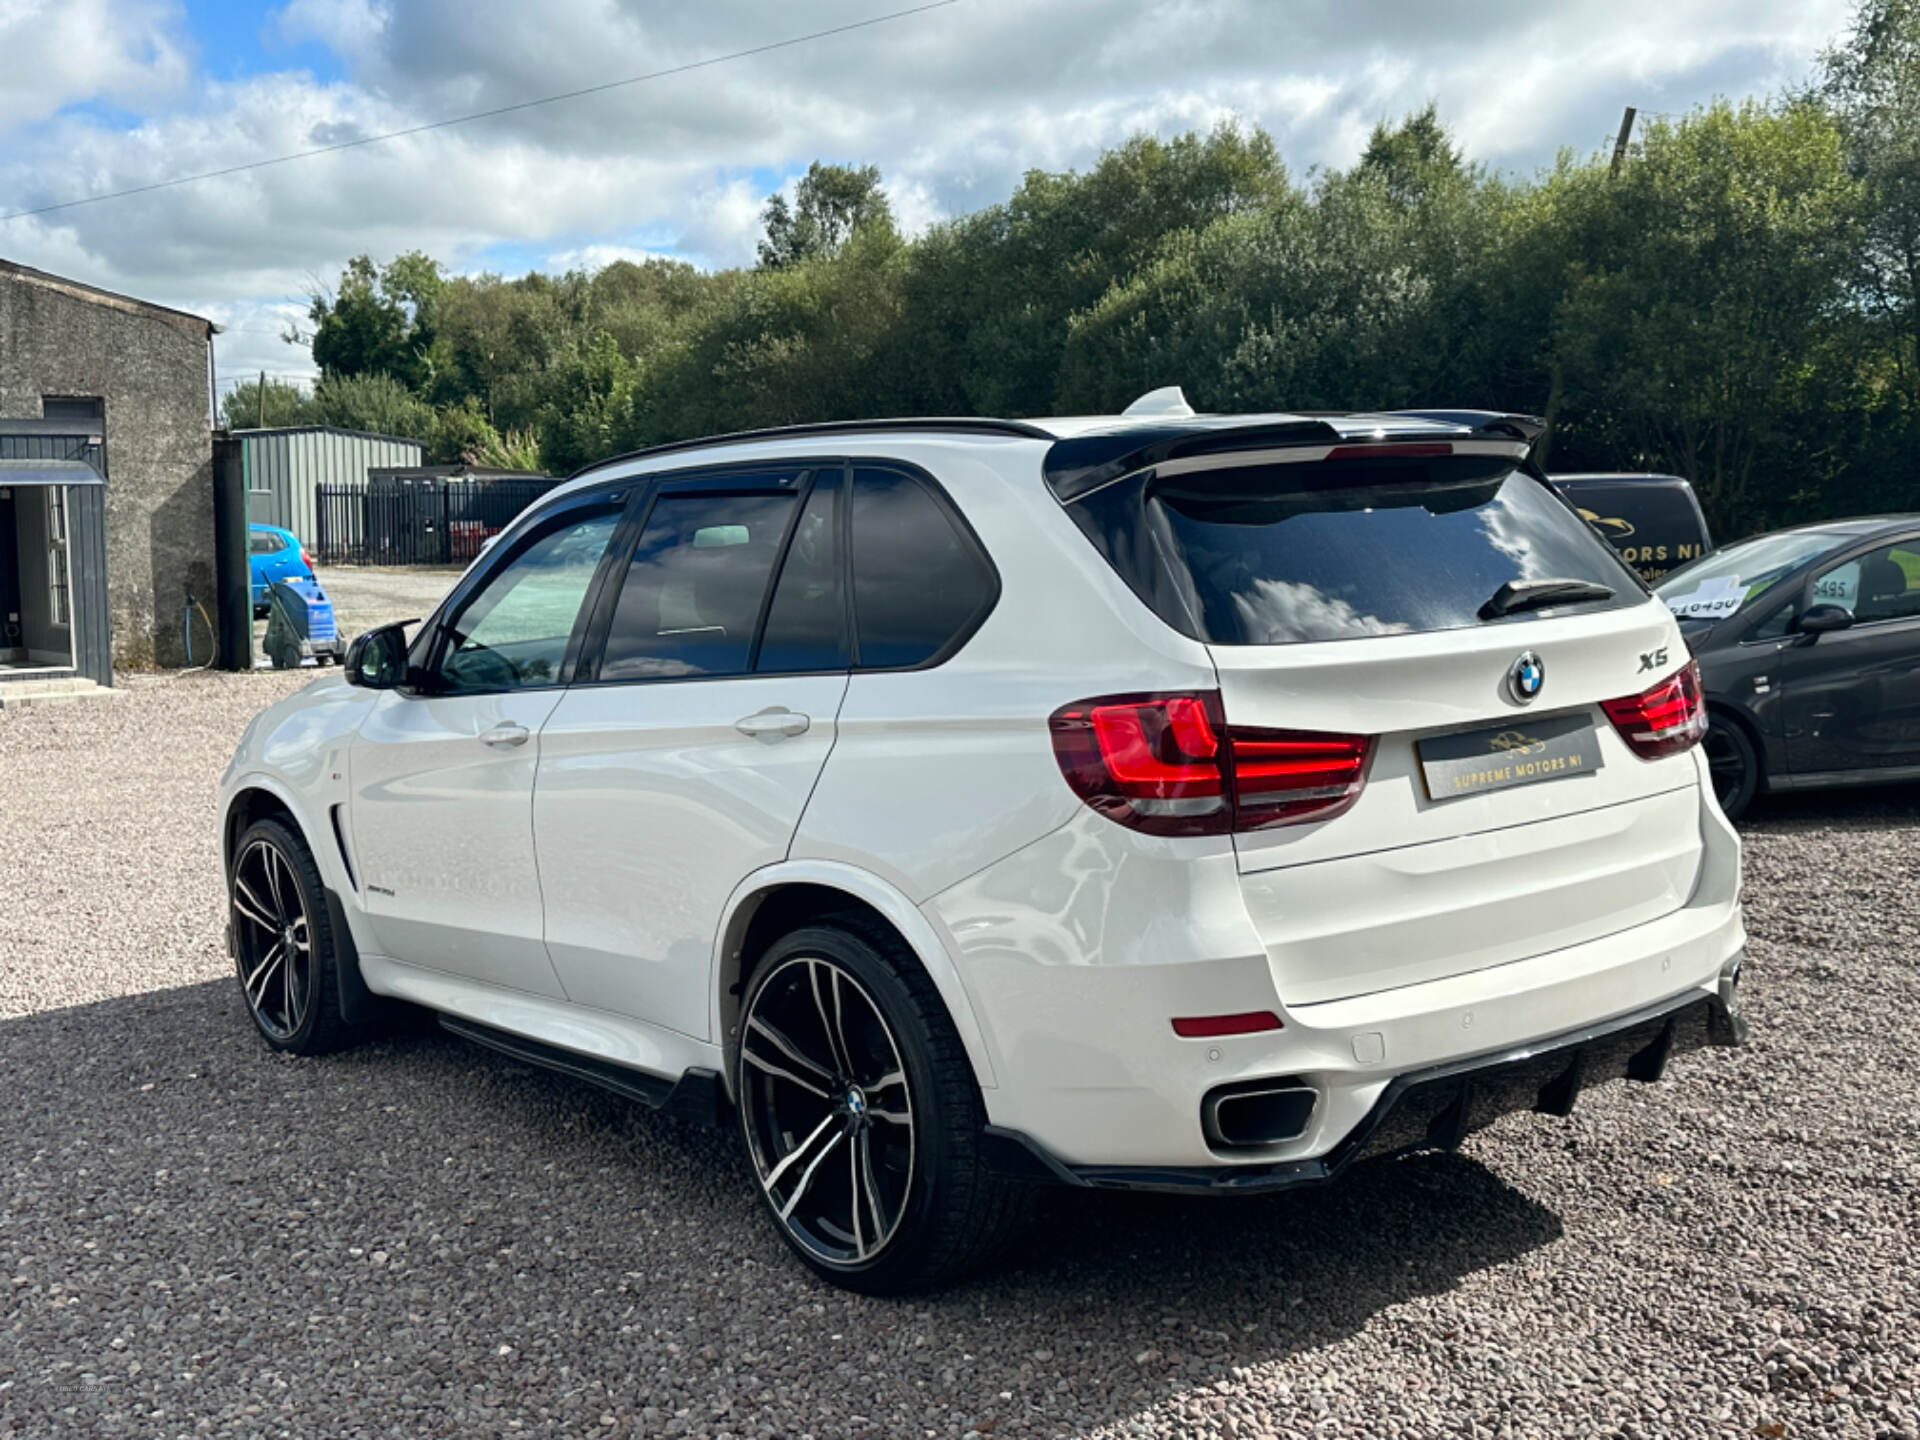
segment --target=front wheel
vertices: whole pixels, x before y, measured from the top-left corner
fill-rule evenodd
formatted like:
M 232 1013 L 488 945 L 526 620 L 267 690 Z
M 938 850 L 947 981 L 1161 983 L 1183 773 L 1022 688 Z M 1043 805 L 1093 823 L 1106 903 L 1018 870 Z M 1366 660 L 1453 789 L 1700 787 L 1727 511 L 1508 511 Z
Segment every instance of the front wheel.
M 743 1133 L 767 1208 L 786 1241 L 812 1269 L 837 1285 L 870 1294 L 899 1293 L 941 1283 L 986 1262 L 1017 1229 L 1027 1199 L 1022 1188 L 989 1172 L 979 1153 L 984 1110 L 969 1062 L 936 989 L 905 948 L 881 930 L 852 922 L 799 929 L 772 946 L 753 974 L 743 1005 L 735 1059 L 735 1092 Z
M 340 1011 L 333 933 L 321 877 L 305 842 L 280 820 L 264 819 L 251 824 L 236 844 L 229 880 L 230 918 L 237 975 L 250 1016 L 263 1039 L 274 1049 L 302 1055 L 320 1054 L 339 1048 L 353 1037 Z
M 1716 795 L 1723 811 L 1730 820 L 1739 818 L 1750 804 L 1758 788 L 1760 776 L 1760 762 L 1756 748 L 1740 722 L 1714 715 L 1704 741 L 1706 756 Z

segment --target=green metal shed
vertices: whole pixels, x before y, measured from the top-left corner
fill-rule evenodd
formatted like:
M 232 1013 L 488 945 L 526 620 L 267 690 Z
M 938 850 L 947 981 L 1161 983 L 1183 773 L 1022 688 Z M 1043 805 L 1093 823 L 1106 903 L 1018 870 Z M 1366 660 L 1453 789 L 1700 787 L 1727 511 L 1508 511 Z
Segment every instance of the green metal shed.
M 425 446 L 417 440 L 326 426 L 301 426 L 236 430 L 231 433 L 241 446 L 243 474 L 248 494 L 248 522 L 276 525 L 290 530 L 309 546 L 317 539 L 315 488 L 317 484 L 366 486 L 370 469 L 421 465 Z

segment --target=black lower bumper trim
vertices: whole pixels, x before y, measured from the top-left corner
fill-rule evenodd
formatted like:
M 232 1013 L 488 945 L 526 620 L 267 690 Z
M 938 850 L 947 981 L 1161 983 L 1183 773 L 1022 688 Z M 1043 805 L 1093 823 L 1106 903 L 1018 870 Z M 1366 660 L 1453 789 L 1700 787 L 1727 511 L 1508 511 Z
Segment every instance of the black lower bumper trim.
M 1618 1078 L 1657 1082 L 1672 1056 L 1697 1048 L 1741 1044 L 1745 1028 L 1719 996 L 1694 994 L 1504 1052 L 1453 1061 L 1394 1077 L 1364 1119 L 1324 1157 L 1261 1164 L 1193 1166 L 1076 1166 L 1065 1163 L 1022 1131 L 986 1126 L 983 1149 L 990 1164 L 1006 1177 L 1084 1187 L 1213 1194 L 1254 1193 L 1329 1181 L 1355 1161 L 1432 1148 L 1451 1148 L 1502 1115 L 1525 1109 L 1566 1116 L 1584 1089 Z

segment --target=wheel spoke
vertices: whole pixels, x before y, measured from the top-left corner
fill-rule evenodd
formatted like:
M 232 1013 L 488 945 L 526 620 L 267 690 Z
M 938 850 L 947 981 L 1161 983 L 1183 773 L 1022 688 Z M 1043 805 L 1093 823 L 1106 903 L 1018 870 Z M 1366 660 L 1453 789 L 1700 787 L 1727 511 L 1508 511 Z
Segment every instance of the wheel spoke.
M 782 1221 L 790 1218 L 793 1211 L 808 1192 L 815 1176 L 836 1145 L 845 1137 L 844 1124 L 842 1129 L 837 1129 L 820 1149 L 817 1156 L 802 1174 L 799 1182 L 781 1210 Z
M 282 945 L 276 943 L 259 962 L 252 974 L 246 977 L 245 989 L 250 1003 L 257 1011 L 262 1003 L 273 968 L 277 964 L 285 963 Z
M 804 1070 L 812 1077 L 811 1081 L 799 1082 L 824 1097 L 834 1078 L 830 1069 L 820 1065 L 800 1052 L 796 1044 L 760 1017 L 754 1016 L 747 1021 L 748 1034 L 763 1036 L 792 1066 Z M 772 1069 L 756 1059 L 766 1069 Z
M 234 907 L 241 915 L 260 928 L 276 934 L 280 928 L 279 922 L 267 917 L 267 907 L 263 906 L 251 889 L 236 873 L 234 883 L 235 887 L 233 899 Z
M 865 1259 L 867 1248 L 861 1221 L 861 1201 L 862 1187 L 860 1182 L 861 1150 L 866 1140 L 862 1131 L 849 1147 L 849 1197 L 851 1226 L 856 1258 Z
M 830 1114 L 818 1124 L 812 1132 L 774 1166 L 763 1182 L 769 1192 L 776 1187 L 787 1172 L 819 1137 L 839 1121 L 840 1117 Z
M 793 1084 L 821 1099 L 831 1101 L 833 1097 L 827 1090 L 802 1077 L 763 1058 L 742 1046 L 742 1060 L 765 1073 Z
M 864 1129 L 859 1134 L 856 1147 L 859 1161 L 859 1191 L 865 1194 L 877 1235 L 884 1235 L 891 1228 L 880 1200 L 872 1166 L 870 1132 Z
M 276 862 L 278 857 L 272 847 L 263 845 L 264 858 L 262 863 L 268 888 L 272 896 L 274 913 L 283 919 L 288 912 L 282 895 Z
M 293 923 L 292 928 L 295 948 L 302 953 L 310 953 L 311 948 L 308 923 L 307 919 L 303 912 Z
M 829 1044 L 837 1071 L 843 1076 L 850 1076 L 851 1070 L 840 1025 L 839 970 L 835 967 L 827 967 L 833 1002 L 831 1016 L 820 987 L 820 964 L 809 961 L 809 981 L 814 1001 Z
M 867 1112 L 869 1116 L 903 1128 L 912 1128 L 911 1113 L 870 1106 Z

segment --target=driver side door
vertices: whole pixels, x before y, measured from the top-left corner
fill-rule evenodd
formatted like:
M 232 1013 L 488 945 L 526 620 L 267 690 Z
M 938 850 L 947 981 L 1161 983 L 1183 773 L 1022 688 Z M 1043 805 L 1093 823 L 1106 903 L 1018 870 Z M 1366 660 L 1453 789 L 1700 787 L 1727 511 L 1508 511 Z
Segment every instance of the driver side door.
M 1784 654 L 1789 762 L 1795 775 L 1891 770 L 1920 772 L 1920 536 L 1908 536 L 1854 556 L 1814 577 L 1809 592 L 1810 602 L 1843 605 L 1855 617 L 1850 628 L 1804 637 Z
M 542 904 L 533 848 L 532 803 L 542 728 L 560 700 L 631 492 L 624 487 L 570 497 L 518 528 L 449 598 L 437 623 L 415 646 L 416 684 L 379 694 L 352 747 L 350 817 L 365 913 L 382 954 L 401 961 L 516 990 L 565 998 L 544 945 Z

